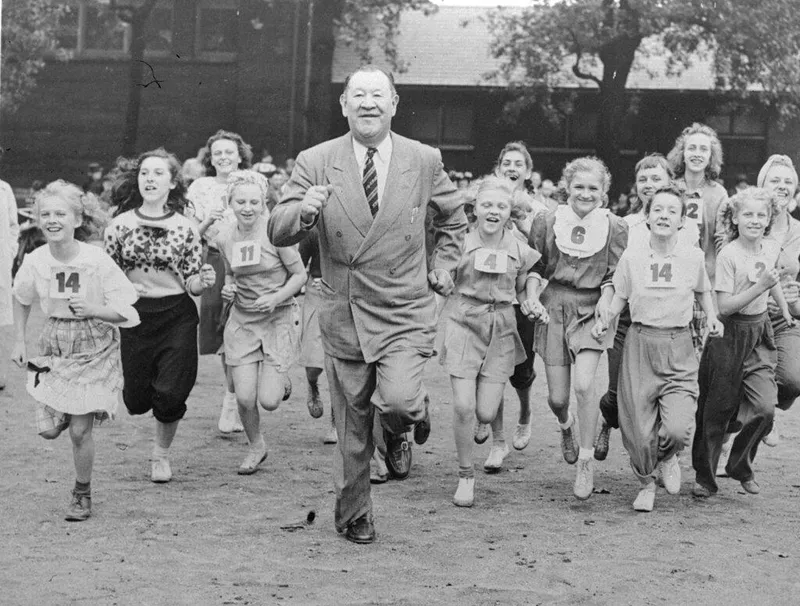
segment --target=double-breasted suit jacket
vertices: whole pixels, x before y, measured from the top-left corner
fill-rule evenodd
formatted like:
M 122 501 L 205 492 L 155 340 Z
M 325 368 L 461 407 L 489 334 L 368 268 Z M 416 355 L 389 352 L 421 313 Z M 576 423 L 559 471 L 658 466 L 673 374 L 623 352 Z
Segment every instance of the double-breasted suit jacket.
M 440 268 L 451 271 L 457 266 L 466 225 L 461 198 L 444 172 L 439 151 L 391 132 L 393 148 L 385 187 L 376 216 L 372 217 L 365 195 L 350 133 L 323 143 L 301 153 L 282 200 L 273 210 L 269 222 L 269 237 L 276 246 L 292 245 L 302 239 L 310 228 L 317 230 L 319 235 L 323 301 L 319 311 L 323 345 L 326 353 L 336 358 L 374 362 L 390 351 L 413 348 L 426 356 L 432 355 L 435 327 L 435 300 L 427 278 L 429 270 Z M 333 190 L 313 226 L 301 226 L 301 200 L 312 185 L 330 185 Z M 430 259 L 426 252 L 426 217 L 430 206 L 435 243 Z

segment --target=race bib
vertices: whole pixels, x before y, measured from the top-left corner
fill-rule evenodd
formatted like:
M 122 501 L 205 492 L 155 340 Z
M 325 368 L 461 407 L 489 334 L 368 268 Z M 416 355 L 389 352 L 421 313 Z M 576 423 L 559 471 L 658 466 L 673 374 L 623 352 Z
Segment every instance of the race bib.
M 562 206 L 556 212 L 556 219 L 553 226 L 556 245 L 562 253 L 581 258 L 585 258 L 593 255 L 604 248 L 608 240 L 609 228 L 609 222 L 607 216 L 607 209 L 596 209 L 582 220 L 577 217 L 569 208 Z
M 764 272 L 767 268 L 767 264 L 762 260 L 756 259 L 749 262 L 748 278 L 752 283 L 756 283 L 760 277 Z
M 61 266 L 51 268 L 49 299 L 68 299 L 74 295 L 85 297 L 87 288 L 86 283 L 86 275 L 77 268 L 65 266 Z
M 650 263 L 645 277 L 645 284 L 647 288 L 655 288 L 670 289 L 676 287 L 676 277 L 673 273 L 673 265 L 671 261 L 658 262 Z
M 703 217 L 704 205 L 702 197 L 690 197 L 686 199 L 687 206 L 686 215 L 687 221 L 693 221 L 698 227 L 702 223 Z
M 478 271 L 486 273 L 501 274 L 506 273 L 508 268 L 508 255 L 506 251 L 495 250 L 491 249 L 480 248 L 475 251 L 474 268 Z
M 234 268 L 256 265 L 260 262 L 261 247 L 259 242 L 252 240 L 247 240 L 234 243 L 232 252 L 231 267 Z

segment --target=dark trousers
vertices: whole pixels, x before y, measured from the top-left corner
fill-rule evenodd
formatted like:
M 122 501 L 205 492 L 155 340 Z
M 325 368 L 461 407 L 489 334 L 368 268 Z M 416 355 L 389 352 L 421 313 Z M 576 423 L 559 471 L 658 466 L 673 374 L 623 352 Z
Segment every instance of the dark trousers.
M 617 398 L 618 380 L 626 337 L 632 320 L 627 306 L 620 315 L 618 324 L 612 348 L 607 350 L 608 362 L 608 390 L 600 399 L 599 407 L 605 424 L 613 428 L 619 428 L 618 402 Z
M 182 294 L 155 300 L 141 299 L 135 305 L 142 321 L 137 327 L 120 329 L 121 337 L 121 357 L 124 378 L 123 399 L 130 414 L 140 415 L 152 410 L 155 418 L 162 423 L 168 423 L 182 419 L 186 411 L 186 401 L 196 381 L 198 365 L 197 335 L 198 317 L 196 306 L 187 294 Z
M 699 395 L 696 416 L 696 430 L 692 450 L 692 460 L 697 482 L 714 493 L 718 489 L 715 476 L 724 436 L 730 425 L 741 425 L 741 430 L 734 440 L 726 470 L 730 477 L 742 482 L 753 478 L 752 464 L 761 438 L 769 432 L 772 424 L 777 396 L 775 373 L 777 354 L 771 323 L 765 313 L 751 316 L 736 314 L 723 319 L 724 334 L 723 338 L 709 338 L 702 355 L 699 373 Z
M 534 370 L 534 361 L 535 355 L 533 351 L 533 347 L 535 331 L 535 324 L 525 316 L 520 310 L 520 306 L 516 305 L 515 310 L 517 330 L 523 345 L 526 356 L 526 360 L 515 366 L 514 372 L 510 378 L 511 386 L 518 390 L 529 388 L 535 380 L 536 374 Z
M 428 357 L 415 350 L 399 350 L 387 354 L 378 361 L 371 363 L 325 356 L 325 364 L 338 438 L 338 446 L 334 460 L 334 484 L 336 493 L 335 520 L 336 530 L 343 531 L 349 523 L 372 510 L 371 490 L 369 478 L 369 465 L 374 450 L 373 429 L 374 413 L 379 412 L 382 425 L 394 434 L 401 433 L 424 418 L 426 393 L 422 382 L 424 367 Z M 377 397 L 372 397 L 377 390 Z

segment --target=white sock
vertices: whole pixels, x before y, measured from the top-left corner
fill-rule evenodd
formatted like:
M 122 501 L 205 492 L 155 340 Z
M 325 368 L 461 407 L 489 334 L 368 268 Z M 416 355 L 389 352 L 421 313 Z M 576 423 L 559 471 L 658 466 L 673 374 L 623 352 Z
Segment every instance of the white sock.
M 559 426 L 562 430 L 566 430 L 572 426 L 574 422 L 574 418 L 571 412 L 570 411 L 568 418 L 568 420 L 564 423 L 558 422 Z
M 159 445 L 154 445 L 153 449 L 152 454 L 153 459 L 169 459 L 169 453 L 170 449 L 158 446 Z
M 579 459 L 591 459 L 594 457 L 594 453 L 595 449 L 593 448 L 585 448 L 581 447 L 579 450 Z

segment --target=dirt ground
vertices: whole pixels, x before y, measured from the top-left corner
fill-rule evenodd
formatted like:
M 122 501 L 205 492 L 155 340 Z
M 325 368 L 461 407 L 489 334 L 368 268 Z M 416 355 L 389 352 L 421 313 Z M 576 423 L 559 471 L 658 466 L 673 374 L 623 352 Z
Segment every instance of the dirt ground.
M 154 429 L 152 417 L 131 418 L 123 410 L 114 423 L 96 430 L 97 457 L 93 484 L 93 518 L 81 524 L 62 521 L 74 479 L 69 438 L 47 443 L 35 434 L 22 371 L 8 368 L 8 387 L 0 393 L 0 457 L 4 463 L 0 482 L 0 604 L 200 605 L 289 604 L 485 605 L 492 604 L 800 604 L 800 409 L 781 415 L 783 443 L 759 451 L 756 468 L 763 493 L 748 496 L 734 480 L 721 480 L 721 495 L 703 502 L 689 495 L 693 478 L 688 453 L 683 453 L 683 494 L 671 497 L 660 488 L 652 514 L 635 513 L 630 506 L 638 488 L 616 431 L 608 460 L 596 466 L 594 496 L 584 503 L 571 496 L 575 469 L 561 460 L 556 423 L 547 408 L 542 367 L 534 386 L 533 438 L 525 451 L 511 453 L 501 474 L 490 476 L 480 470 L 491 443 L 476 447 L 476 504 L 471 510 L 450 504 L 457 481 L 449 382 L 435 359 L 427 367 L 427 385 L 432 397 L 433 432 L 426 446 L 414 448 L 414 465 L 409 479 L 373 487 L 378 542 L 368 546 L 352 545 L 334 532 L 332 516 L 334 498 L 330 476 L 333 447 L 321 444 L 328 425 L 327 390 L 325 418 L 313 421 L 307 413 L 302 369 L 293 369 L 294 395 L 276 412 L 261 416 L 270 456 L 257 474 L 246 478 L 235 474 L 246 448 L 244 435 L 222 436 L 215 429 L 223 383 L 216 359 L 204 356 L 199 379 L 172 450 L 173 481 L 165 486 L 150 483 L 148 458 Z M 513 433 L 517 404 L 509 388 L 506 433 Z M 312 510 L 317 514 L 313 524 L 294 531 L 280 528 L 304 520 Z M 31 335 L 41 324 L 41 314 L 34 314 Z M 598 375 L 598 389 L 605 387 L 604 364 Z

